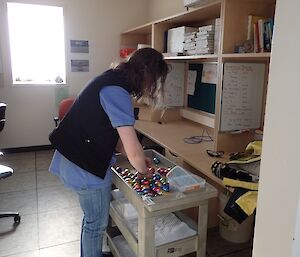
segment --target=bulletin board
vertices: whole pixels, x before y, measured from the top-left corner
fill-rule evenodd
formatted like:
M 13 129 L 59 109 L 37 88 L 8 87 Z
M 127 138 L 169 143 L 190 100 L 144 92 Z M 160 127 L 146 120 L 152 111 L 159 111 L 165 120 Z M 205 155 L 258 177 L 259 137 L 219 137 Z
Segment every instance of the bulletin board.
M 204 63 L 198 63 L 196 64 L 189 64 L 189 71 L 196 71 L 196 76 L 195 89 L 193 93 L 194 94 L 188 94 L 188 107 L 191 108 L 213 114 L 215 114 L 215 110 L 216 88 L 216 84 L 214 83 L 206 83 L 202 81 L 202 76 Z
M 265 63 L 224 63 L 223 78 L 221 108 L 220 131 L 229 131 L 251 129 L 259 128 L 261 124 L 262 106 L 262 102 L 266 67 Z

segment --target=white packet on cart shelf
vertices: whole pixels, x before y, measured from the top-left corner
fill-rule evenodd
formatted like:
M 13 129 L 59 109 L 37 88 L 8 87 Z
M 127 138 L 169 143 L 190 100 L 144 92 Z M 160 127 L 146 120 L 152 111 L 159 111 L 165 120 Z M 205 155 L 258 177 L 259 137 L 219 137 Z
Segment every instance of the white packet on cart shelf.
M 171 191 L 190 192 L 194 191 L 199 190 L 204 187 L 206 183 L 205 179 L 202 178 L 186 170 L 179 166 L 175 166 L 168 172 L 167 177 L 169 182 L 170 188 Z

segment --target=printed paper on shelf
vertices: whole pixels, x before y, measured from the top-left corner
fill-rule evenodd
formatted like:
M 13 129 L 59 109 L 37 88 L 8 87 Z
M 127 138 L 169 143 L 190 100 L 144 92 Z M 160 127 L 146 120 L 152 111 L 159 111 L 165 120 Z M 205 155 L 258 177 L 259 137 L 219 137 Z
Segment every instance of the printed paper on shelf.
M 203 64 L 203 68 L 201 82 L 204 83 L 213 84 L 217 84 L 217 64 L 212 64 L 206 63 L 208 64 Z
M 188 70 L 187 87 L 187 94 L 190 95 L 194 95 L 195 90 L 195 86 L 197 77 L 197 71 L 193 70 Z
M 185 64 L 183 63 L 172 63 L 172 68 L 166 79 L 164 91 L 164 107 L 180 107 L 184 105 L 184 80 Z

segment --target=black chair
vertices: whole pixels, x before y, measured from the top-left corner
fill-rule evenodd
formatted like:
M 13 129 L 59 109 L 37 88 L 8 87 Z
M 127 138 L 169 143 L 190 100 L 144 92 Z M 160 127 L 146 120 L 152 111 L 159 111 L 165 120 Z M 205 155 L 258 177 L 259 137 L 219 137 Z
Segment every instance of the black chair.
M 13 169 L 7 166 L 3 165 L 0 164 L 0 179 L 4 179 L 11 176 L 13 173 Z M 0 212 L 0 218 L 11 217 L 15 218 L 14 219 L 14 223 L 19 225 L 21 218 L 18 212 L 3 212 L 5 213 Z M 0 103 L 0 131 L 2 131 L 4 127 L 5 121 L 6 121 L 5 118 L 6 104 L 4 103 Z M 4 155 L 2 154 L 4 153 L 0 152 L 0 156 Z

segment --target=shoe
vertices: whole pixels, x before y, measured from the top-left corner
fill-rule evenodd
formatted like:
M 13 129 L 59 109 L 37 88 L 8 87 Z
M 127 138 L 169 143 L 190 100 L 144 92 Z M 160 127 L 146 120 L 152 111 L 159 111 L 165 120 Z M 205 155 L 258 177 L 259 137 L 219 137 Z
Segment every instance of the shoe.
M 102 257 L 112 257 L 114 256 L 110 253 L 112 252 L 103 252 L 102 255 Z

